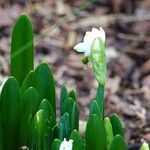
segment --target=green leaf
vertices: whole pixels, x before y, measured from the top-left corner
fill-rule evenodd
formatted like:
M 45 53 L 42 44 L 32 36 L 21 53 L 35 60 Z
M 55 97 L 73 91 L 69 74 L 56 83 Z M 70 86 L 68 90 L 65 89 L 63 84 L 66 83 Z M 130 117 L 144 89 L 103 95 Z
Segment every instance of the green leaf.
M 47 116 L 46 116 L 49 121 L 50 121 L 51 127 L 54 127 L 56 123 L 56 119 L 53 108 L 52 107 L 49 101 L 45 99 L 43 99 L 39 107 L 39 111 L 40 109 L 46 111 Z
M 69 115 L 66 111 L 66 113 L 64 113 L 60 120 L 60 124 L 61 126 L 59 127 L 63 127 L 59 130 L 62 130 L 63 136 L 63 140 L 65 137 L 68 141 L 69 140 L 70 134 L 70 128 L 69 119 Z
M 53 139 L 58 139 L 62 141 L 64 137 L 63 136 L 63 129 L 62 124 L 56 124 L 53 128 Z
M 55 139 L 52 143 L 51 150 L 59 150 L 60 144 L 61 146 L 61 141 L 59 139 Z
M 90 116 L 87 123 L 85 136 L 86 146 L 86 150 L 105 150 L 107 149 L 106 144 L 106 135 L 104 125 L 102 120 L 95 114 L 91 116 Z
M 32 120 L 33 116 L 36 112 L 38 108 L 39 104 L 39 95 L 37 91 L 37 90 L 32 87 L 29 88 L 23 93 L 22 100 L 21 118 L 20 133 L 20 138 L 19 145 L 20 147 L 25 145 L 28 146 L 29 146 L 30 132 L 31 118 Z
M 18 149 L 19 132 L 20 124 L 20 105 L 21 101 L 20 96 L 20 91 L 19 86 L 17 82 L 13 77 L 9 77 L 3 86 L 2 93 L 1 91 L 0 106 L 0 112 L 1 116 L 2 124 L 1 124 L 3 132 L 3 149 L 7 150 L 14 149 Z
M 102 115 L 100 111 L 99 107 L 96 100 L 93 100 L 90 105 L 90 115 L 88 116 L 92 116 L 94 114 L 98 115 L 102 121 Z
M 55 86 L 54 79 L 52 73 L 50 69 L 46 63 L 41 63 L 35 70 L 33 75 L 33 79 L 32 83 L 34 88 L 39 92 L 41 99 L 47 99 L 50 103 L 54 111 L 54 114 L 56 109 L 55 102 Z
M 77 130 L 73 130 L 71 134 L 70 139 L 74 140 L 73 141 L 73 146 L 72 150 L 85 150 L 84 143 L 78 131 Z
M 112 144 L 111 142 L 110 150 L 127 150 L 127 146 L 125 142 L 123 137 L 120 135 L 116 135 L 113 139 Z
M 66 101 L 64 100 L 68 98 L 68 92 L 66 87 L 64 85 L 61 89 L 60 100 L 60 107 L 61 109 L 63 102 Z
M 107 150 L 109 150 L 111 143 L 113 139 L 113 135 L 112 126 L 109 118 L 107 116 L 104 120 L 104 125 L 106 133 L 107 146 Z
M 30 149 L 39 150 L 46 150 L 50 149 L 51 145 L 51 141 L 50 140 L 52 136 L 52 132 L 51 128 L 50 124 L 51 125 L 47 117 L 50 114 L 47 114 L 48 112 L 44 110 L 39 110 L 35 115 L 33 121 L 32 120 L 31 131 L 31 144 Z
M 1 112 L 0 114 L 0 150 L 3 150 L 3 136 L 2 123 Z
M 32 87 L 32 84 L 34 71 L 33 70 L 29 72 L 25 78 L 21 86 L 21 93 L 25 93 L 23 92 L 28 89 L 30 87 Z
M 99 38 L 95 39 L 92 45 L 91 55 L 90 59 L 91 58 L 93 70 L 96 78 L 99 84 L 103 86 L 105 85 L 106 79 L 106 61 L 105 48 L 105 44 L 100 38 L 98 39 Z
M 77 95 L 75 91 L 73 90 L 69 92 L 69 97 L 76 101 L 77 99 Z
M 24 79 L 28 72 L 32 70 L 33 68 L 33 32 L 31 23 L 28 17 L 24 14 L 22 14 L 18 19 L 15 25 L 12 33 L 11 50 L 11 75 L 15 77 L 19 83 L 19 85 L 21 85 Z
M 140 148 L 140 150 L 150 150 L 148 143 L 144 142 Z
M 70 97 L 64 101 L 61 109 L 62 115 L 66 112 L 69 114 L 70 120 L 69 118 L 70 122 L 70 125 L 71 131 L 75 129 L 78 130 L 79 126 L 79 113 L 77 107 L 76 101 L 75 101 L 71 98 Z
M 122 124 L 120 118 L 119 119 L 118 115 L 114 114 L 110 117 L 110 119 L 112 126 L 113 130 L 113 134 L 114 136 L 119 134 L 120 135 L 124 138 L 124 132 Z

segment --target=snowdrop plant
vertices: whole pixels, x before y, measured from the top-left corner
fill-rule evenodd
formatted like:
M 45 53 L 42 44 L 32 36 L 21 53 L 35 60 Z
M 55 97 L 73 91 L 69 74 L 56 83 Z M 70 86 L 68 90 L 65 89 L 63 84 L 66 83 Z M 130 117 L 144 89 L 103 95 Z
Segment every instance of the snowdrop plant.
M 10 77 L 6 80 L 0 88 L 0 150 L 15 150 L 19 149 L 40 150 L 114 150 L 127 150 L 123 128 L 120 120 L 116 113 L 109 117 L 104 116 L 104 89 L 106 77 L 105 45 L 105 31 L 101 28 L 99 29 L 93 28 L 91 32 L 87 32 L 83 42 L 75 46 L 75 50 L 85 52 L 86 58 L 87 56 L 92 63 L 93 71 L 99 84 L 95 98 L 91 101 L 85 134 L 81 136 L 79 132 L 79 114 L 77 102 L 77 95 L 75 91 L 68 91 L 65 86 L 62 87 L 60 97 L 60 117 L 56 116 L 55 81 L 51 70 L 46 63 L 41 63 L 35 69 L 33 58 L 34 54 L 32 25 L 28 17 L 23 13 L 18 19 L 13 29 L 11 41 L 11 62 L 10 67 L 11 73 Z M 140 150 L 149 150 L 148 146 L 144 143 Z

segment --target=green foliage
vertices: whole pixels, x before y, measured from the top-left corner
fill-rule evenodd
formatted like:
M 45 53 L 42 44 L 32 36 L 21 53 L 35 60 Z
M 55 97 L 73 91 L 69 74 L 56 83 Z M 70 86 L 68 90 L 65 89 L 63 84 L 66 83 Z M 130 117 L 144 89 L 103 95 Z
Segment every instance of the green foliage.
M 121 135 L 116 135 L 113 139 L 112 144 L 111 142 L 110 150 L 127 150 L 127 146 L 124 139 Z
M 113 114 L 110 118 L 111 123 L 113 130 L 113 134 L 114 136 L 119 134 L 120 135 L 123 137 L 124 137 L 124 133 L 123 129 L 122 124 L 119 117 L 115 114 Z
M 79 133 L 77 130 L 73 130 L 71 134 L 70 139 L 74 140 L 73 141 L 73 150 L 85 150 L 84 142 Z
M 14 77 L 9 77 L 5 83 L 0 88 L 0 150 L 15 150 L 19 149 L 23 146 L 27 146 L 30 150 L 59 150 L 61 144 L 64 138 L 68 140 L 73 139 L 73 150 L 127 150 L 122 124 L 118 116 L 114 114 L 110 117 L 105 117 L 104 108 L 105 101 L 104 100 L 104 91 L 106 76 L 106 65 L 104 47 L 104 43 L 98 39 L 93 43 L 91 59 L 96 78 L 99 84 L 95 98 L 90 105 L 89 112 L 89 116 L 86 127 L 85 136 L 81 137 L 79 130 L 79 116 L 77 94 L 75 91 L 68 91 L 66 87 L 62 87 L 60 97 L 60 118 L 56 119 L 55 82 L 51 70 L 46 63 L 40 63 L 34 70 L 33 65 L 33 36 L 31 24 L 27 16 L 23 14 L 19 18 L 16 23 L 12 34 L 11 55 L 11 74 Z M 144 143 L 140 150 L 149 150 L 148 145 Z M 88 63 L 86 59 L 84 63 Z
M 20 121 L 20 117 L 21 109 L 20 111 L 21 105 L 21 101 L 20 90 L 19 86 L 17 82 L 13 77 L 9 77 L 7 81 L 5 83 L 1 92 L 0 103 L 0 113 L 1 119 L 2 135 L 3 149 L 5 150 L 16 149 L 18 148 L 19 136 Z
M 85 137 L 86 145 L 86 149 L 89 150 L 101 150 L 99 149 L 104 150 L 106 150 L 106 134 L 103 122 L 95 113 L 94 115 L 90 116 L 87 123 Z
M 20 85 L 21 85 L 26 75 L 29 71 L 33 69 L 33 35 L 32 26 L 30 21 L 28 17 L 24 14 L 22 14 L 18 19 L 14 27 L 12 35 L 11 44 L 11 75 L 15 77 L 18 80 L 19 84 Z

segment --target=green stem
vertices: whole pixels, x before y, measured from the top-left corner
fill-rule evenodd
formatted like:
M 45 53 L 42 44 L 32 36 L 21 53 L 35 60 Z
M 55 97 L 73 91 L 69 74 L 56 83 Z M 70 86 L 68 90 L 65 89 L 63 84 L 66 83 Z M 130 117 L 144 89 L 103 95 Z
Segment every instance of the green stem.
M 105 86 L 100 84 L 99 83 L 96 96 L 96 100 L 98 104 L 103 120 L 104 118 L 104 109 L 105 105 L 104 98 L 104 92 Z

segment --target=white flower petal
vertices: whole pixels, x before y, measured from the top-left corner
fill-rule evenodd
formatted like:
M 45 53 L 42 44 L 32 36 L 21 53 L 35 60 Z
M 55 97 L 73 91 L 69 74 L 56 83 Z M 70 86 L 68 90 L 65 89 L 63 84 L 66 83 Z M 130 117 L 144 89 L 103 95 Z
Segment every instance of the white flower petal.
M 100 27 L 99 30 L 100 28 L 100 37 L 103 41 L 105 44 L 106 37 L 105 30 L 104 32 L 103 28 Z
M 88 32 L 90 31 L 86 32 L 86 33 L 83 40 L 84 43 L 91 43 L 92 45 L 92 42 L 94 39 L 92 32 Z
M 64 139 L 64 140 L 61 144 L 59 150 L 72 150 L 73 144 L 73 140 L 66 141 L 66 139 Z
M 74 47 L 74 49 L 78 52 L 85 52 L 85 47 L 87 46 L 82 42 L 83 43 L 76 44 Z
M 85 54 L 85 56 L 90 56 L 91 52 L 91 48 L 94 40 L 98 38 L 102 38 L 101 39 L 105 44 L 105 37 L 106 39 L 105 31 L 100 27 L 99 29 L 95 28 L 94 29 L 93 27 L 91 32 L 89 31 L 87 31 L 84 37 L 83 42 L 80 43 L 74 46 L 74 49 L 78 52 L 84 52 Z
M 92 28 L 92 33 L 94 37 L 94 39 L 101 36 L 100 34 L 101 34 L 100 30 L 99 30 L 96 28 Z
M 74 49 L 78 52 L 83 52 L 87 53 L 87 51 L 90 51 L 91 47 L 91 45 L 86 44 L 88 43 L 81 42 L 83 43 L 80 43 L 74 46 Z

